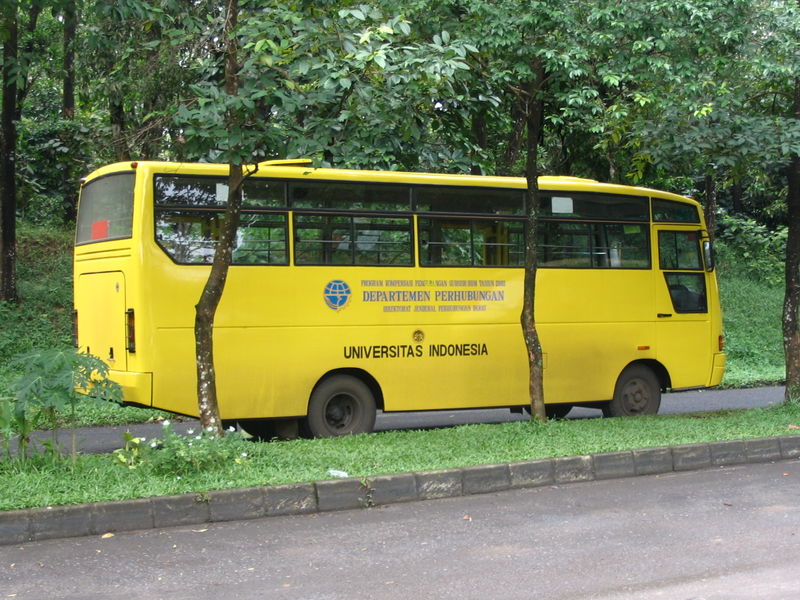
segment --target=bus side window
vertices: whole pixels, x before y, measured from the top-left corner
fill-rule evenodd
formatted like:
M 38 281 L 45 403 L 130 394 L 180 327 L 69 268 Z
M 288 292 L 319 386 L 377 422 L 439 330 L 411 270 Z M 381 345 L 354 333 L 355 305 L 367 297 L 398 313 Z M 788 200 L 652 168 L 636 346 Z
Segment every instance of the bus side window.
M 398 265 L 409 266 L 412 261 L 411 242 L 412 238 L 411 229 L 412 222 L 410 217 L 394 217 L 351 215 L 312 214 L 296 214 L 294 218 L 295 238 L 295 263 L 299 265 L 318 265 L 329 264 L 352 265 Z
M 539 265 L 544 267 L 559 268 L 603 268 L 650 269 L 648 226 L 643 224 L 625 223 L 596 223 L 572 221 L 540 221 Z
M 419 218 L 420 228 L 421 264 L 425 266 L 469 266 L 473 264 L 473 245 L 471 220 L 467 219 L 435 218 Z
M 211 264 L 214 254 L 217 245 L 224 214 L 216 211 L 174 210 L 166 210 L 158 209 L 156 215 L 156 242 L 178 264 Z M 233 251 L 232 264 L 287 264 L 286 214 L 272 214 L 242 213 Z
M 693 231 L 663 230 L 658 232 L 659 260 L 659 266 L 664 272 L 665 282 L 669 291 L 674 310 L 678 313 L 690 313 L 707 312 L 707 300 L 704 268 L 702 263 L 700 242 L 701 236 L 699 231 Z
M 659 262 L 661 269 L 670 270 L 702 270 L 702 264 L 699 241 L 700 233 L 696 231 L 659 231 Z
M 524 242 L 523 225 L 521 221 L 509 220 L 477 219 L 444 217 L 421 217 L 419 221 L 420 241 L 420 261 L 423 266 L 521 266 L 524 262 Z

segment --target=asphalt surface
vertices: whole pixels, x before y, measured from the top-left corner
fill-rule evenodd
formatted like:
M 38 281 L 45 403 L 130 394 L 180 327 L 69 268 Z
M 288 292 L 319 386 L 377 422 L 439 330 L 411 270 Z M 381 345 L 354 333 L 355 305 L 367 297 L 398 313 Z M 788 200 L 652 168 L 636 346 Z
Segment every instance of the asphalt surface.
M 728 409 L 740 409 L 764 406 L 783 400 L 784 387 L 763 387 L 748 389 L 726 390 L 706 390 L 663 394 L 660 414 L 671 414 Z M 376 420 L 375 431 L 436 428 L 479 423 L 499 423 L 529 419 L 527 415 L 511 413 L 508 409 L 485 409 L 481 410 L 439 411 L 400 413 L 379 413 Z M 78 450 L 85 453 L 106 453 L 122 446 L 124 433 L 128 431 L 137 436 L 143 436 L 150 439 L 159 435 L 162 429 L 161 423 L 150 423 L 121 426 L 78 428 L 75 432 Z M 569 419 L 601 418 L 600 409 L 575 408 L 568 415 Z M 71 430 L 60 431 L 60 446 L 66 450 L 71 448 Z M 195 420 L 175 422 L 175 430 L 182 432 L 198 426 Z M 50 432 L 39 432 L 34 434 L 34 438 L 49 439 Z
M 338 512 L 123 533 L 108 537 L 74 538 L 0 547 L 0 596 L 19 599 L 163 599 L 274 598 L 319 600 L 384 599 L 514 599 L 625 600 L 659 598 L 687 600 L 774 600 L 800 597 L 800 460 L 555 486 Z

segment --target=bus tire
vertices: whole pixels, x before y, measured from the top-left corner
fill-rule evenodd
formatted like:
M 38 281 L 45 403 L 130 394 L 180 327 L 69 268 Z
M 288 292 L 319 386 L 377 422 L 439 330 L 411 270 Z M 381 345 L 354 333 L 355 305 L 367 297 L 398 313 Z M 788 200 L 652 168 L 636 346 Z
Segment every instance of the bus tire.
M 614 396 L 612 400 L 603 405 L 603 415 L 607 417 L 634 416 L 656 414 L 659 408 L 661 399 L 661 392 L 659 380 L 651 369 L 642 365 L 634 365 L 623 370 L 618 379 L 615 387 Z
M 558 403 L 556 404 L 545 404 L 545 411 L 547 419 L 564 419 L 574 406 L 572 404 L 564 403 Z
M 307 422 L 309 430 L 314 437 L 331 437 L 372 432 L 376 416 L 376 402 L 371 390 L 364 382 L 350 375 L 336 375 L 325 380 L 316 387 L 312 393 L 309 403 Z

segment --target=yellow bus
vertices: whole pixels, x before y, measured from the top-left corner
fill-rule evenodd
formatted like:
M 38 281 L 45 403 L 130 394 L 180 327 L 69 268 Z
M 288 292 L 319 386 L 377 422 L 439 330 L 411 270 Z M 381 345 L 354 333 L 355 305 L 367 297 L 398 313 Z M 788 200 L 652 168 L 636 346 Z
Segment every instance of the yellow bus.
M 524 259 L 525 179 L 519 178 L 313 168 L 308 160 L 266 162 L 252 167 L 243 189 L 244 203 L 229 275 L 215 323 L 215 360 L 221 417 L 260 437 L 281 419 L 298 421 L 317 437 L 371 431 L 377 412 L 504 407 L 517 411 L 528 405 L 528 367 L 520 322 Z M 698 202 L 671 193 L 568 177 L 543 177 L 535 316 L 543 348 L 545 398 L 548 415 L 562 416 L 575 405 L 601 407 L 607 417 L 656 413 L 664 390 L 714 386 L 721 382 L 725 364 L 720 306 L 711 246 Z M 227 165 L 133 161 L 106 166 L 90 174 L 82 184 L 74 257 L 76 346 L 105 360 L 127 403 L 197 416 L 194 322 L 196 304 L 209 273 L 227 198 Z

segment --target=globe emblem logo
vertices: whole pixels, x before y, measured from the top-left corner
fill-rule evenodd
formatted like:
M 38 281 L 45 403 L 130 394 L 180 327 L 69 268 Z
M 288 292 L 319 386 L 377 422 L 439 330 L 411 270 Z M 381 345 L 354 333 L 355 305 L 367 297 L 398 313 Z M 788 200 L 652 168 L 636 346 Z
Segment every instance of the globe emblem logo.
M 344 308 L 349 302 L 351 295 L 351 289 L 345 281 L 341 280 L 332 280 L 325 286 L 324 293 L 324 299 L 328 307 L 334 310 L 338 311 Z

